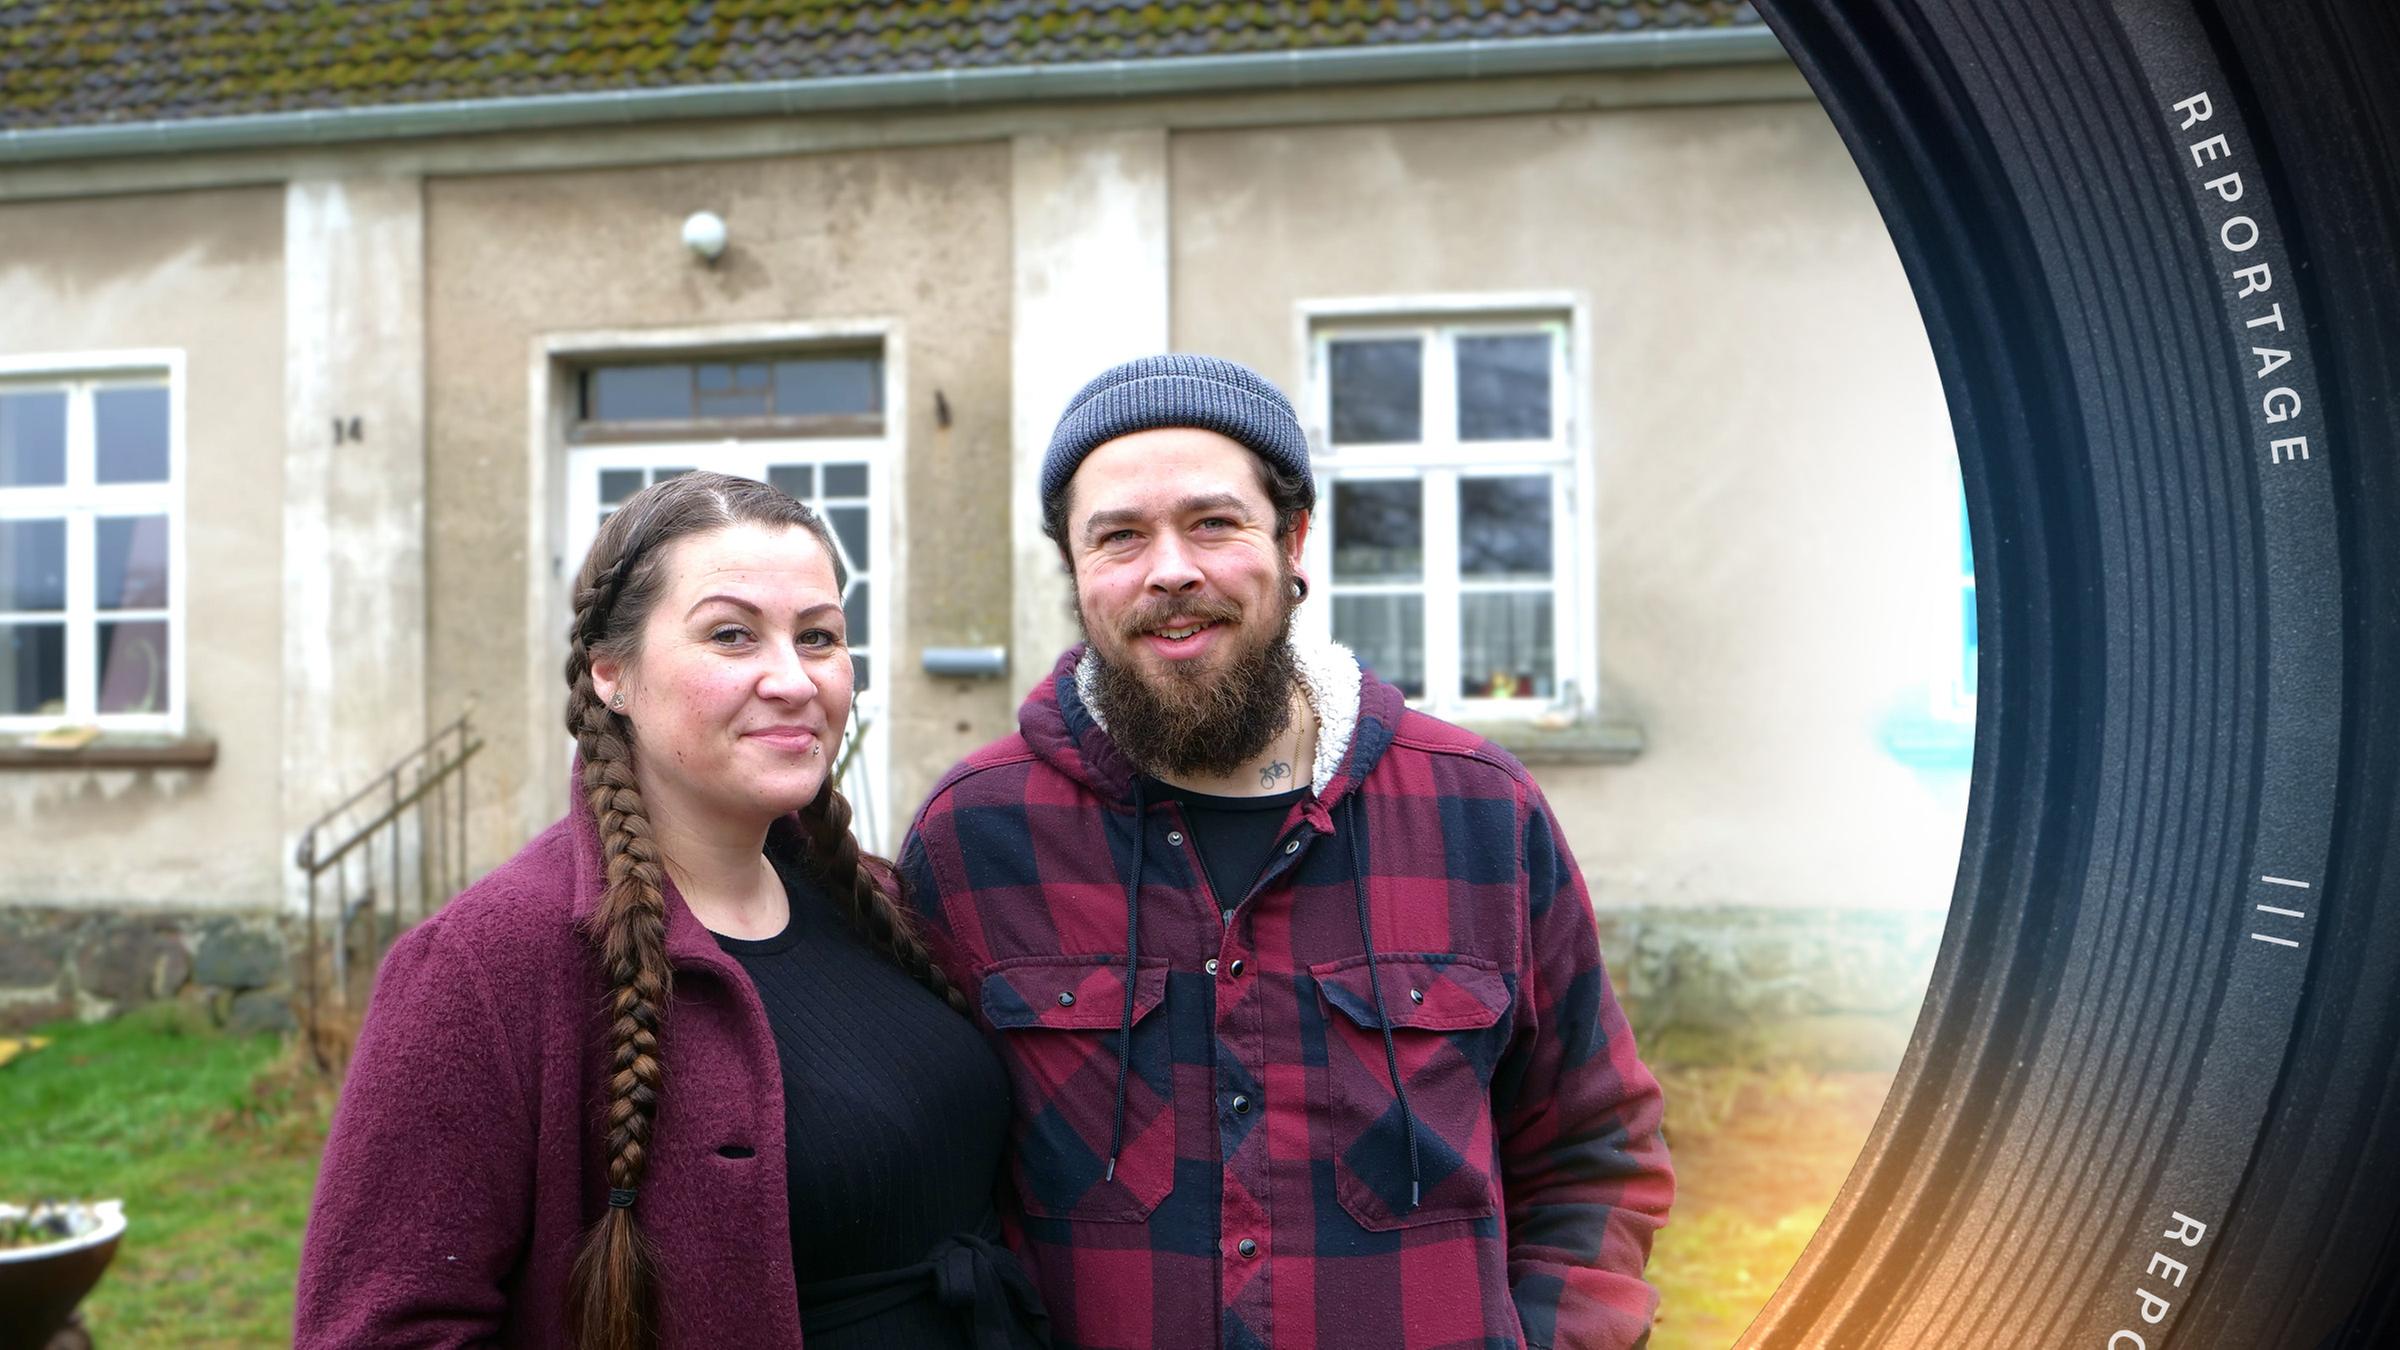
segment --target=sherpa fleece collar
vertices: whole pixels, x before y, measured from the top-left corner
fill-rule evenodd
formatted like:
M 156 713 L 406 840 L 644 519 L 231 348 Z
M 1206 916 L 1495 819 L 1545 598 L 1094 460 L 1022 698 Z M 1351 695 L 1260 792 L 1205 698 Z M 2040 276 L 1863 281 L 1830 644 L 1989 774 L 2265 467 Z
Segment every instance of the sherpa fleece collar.
M 1320 806 L 1328 807 L 1373 768 L 1388 745 L 1404 705 L 1399 690 L 1364 673 L 1353 653 L 1339 644 L 1295 639 L 1295 661 L 1303 691 L 1319 724 L 1310 784 Z M 1044 759 L 1108 799 L 1129 799 L 1134 770 L 1114 744 L 1092 696 L 1098 662 L 1085 643 L 1064 652 L 1050 677 L 1031 691 L 1020 710 L 1020 729 L 1030 746 Z

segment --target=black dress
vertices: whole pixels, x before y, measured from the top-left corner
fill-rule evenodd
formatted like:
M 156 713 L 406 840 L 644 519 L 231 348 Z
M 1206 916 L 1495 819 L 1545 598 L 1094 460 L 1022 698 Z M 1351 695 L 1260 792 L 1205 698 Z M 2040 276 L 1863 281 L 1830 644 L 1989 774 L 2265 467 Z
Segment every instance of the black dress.
M 755 942 L 717 935 L 718 944 L 742 964 L 757 989 L 778 1047 L 785 1100 L 790 1226 L 808 1350 L 1010 1350 L 1048 1345 L 1039 1301 L 1018 1262 L 1001 1245 L 993 1198 L 1010 1116 L 1006 1073 L 973 1025 L 861 938 L 816 881 L 788 859 L 776 860 L 789 898 L 790 919 L 783 933 Z

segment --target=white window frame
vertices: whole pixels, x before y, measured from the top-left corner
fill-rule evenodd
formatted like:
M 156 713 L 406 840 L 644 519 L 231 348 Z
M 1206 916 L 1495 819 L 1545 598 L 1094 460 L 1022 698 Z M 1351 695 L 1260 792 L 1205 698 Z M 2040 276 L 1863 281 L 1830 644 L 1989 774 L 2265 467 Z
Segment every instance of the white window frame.
M 1301 613 L 1303 630 L 1324 641 L 1332 638 L 1332 500 L 1336 482 L 1412 478 L 1424 483 L 1422 582 L 1384 585 L 1345 584 L 1339 593 L 1419 592 L 1425 596 L 1425 695 L 1410 704 L 1456 721 L 1491 722 L 1598 716 L 1598 613 L 1591 513 L 1594 501 L 1589 417 L 1582 411 L 1588 360 L 1588 305 L 1573 293 L 1507 293 L 1309 301 L 1297 307 L 1307 375 L 1304 404 L 1320 501 L 1304 556 L 1319 587 Z M 1551 476 L 1554 693 L 1551 697 L 1471 698 L 1460 695 L 1460 602 L 1463 594 L 1535 590 L 1526 583 L 1463 580 L 1458 573 L 1458 485 L 1462 477 Z M 1517 334 L 1536 330 L 1552 334 L 1552 435 L 1548 440 L 1460 442 L 1456 436 L 1456 368 L 1452 344 L 1458 337 Z M 1422 440 L 1412 445 L 1338 446 L 1332 443 L 1329 346 L 1335 340 L 1411 336 L 1423 341 Z
M 87 726 L 105 732 L 182 735 L 188 723 L 188 627 L 185 617 L 193 582 L 187 565 L 184 496 L 186 477 L 185 355 L 180 349 L 135 350 L 0 357 L 0 388 L 10 392 L 62 389 L 68 393 L 65 483 L 55 487 L 0 487 L 0 519 L 62 519 L 66 520 L 65 709 L 60 715 L 0 713 L 0 733 L 26 734 L 62 727 Z M 92 395 L 104 388 L 161 386 L 168 390 L 168 477 L 164 483 L 98 484 Z M 162 609 L 100 612 L 96 604 L 96 520 L 135 515 L 164 515 L 167 520 L 168 603 Z M 154 621 L 163 617 L 168 627 L 167 711 L 159 713 L 99 713 L 97 627 L 103 621 Z

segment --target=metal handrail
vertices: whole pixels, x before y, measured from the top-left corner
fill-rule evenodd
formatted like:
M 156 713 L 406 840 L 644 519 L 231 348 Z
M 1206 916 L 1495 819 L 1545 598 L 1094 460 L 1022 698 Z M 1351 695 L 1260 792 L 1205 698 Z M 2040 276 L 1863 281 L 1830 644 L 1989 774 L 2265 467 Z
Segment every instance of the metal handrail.
M 330 966 L 333 999 L 339 1008 L 349 1009 L 354 982 L 351 955 L 355 921 L 364 916 L 365 972 L 370 976 L 388 940 L 378 913 L 379 901 L 388 900 L 389 937 L 397 937 L 408 917 L 403 899 L 412 888 L 416 892 L 415 917 L 420 920 L 468 882 L 466 765 L 484 744 L 472 731 L 469 714 L 461 714 L 303 829 L 293 859 L 306 878 L 306 991 L 310 1049 L 320 1068 L 333 1068 L 315 1031 L 323 1025 L 325 968 Z M 318 922 L 328 875 L 335 901 L 332 933 L 326 935 Z M 355 904 L 350 890 L 354 871 L 362 884 Z M 378 871 L 388 877 L 388 891 L 378 895 Z

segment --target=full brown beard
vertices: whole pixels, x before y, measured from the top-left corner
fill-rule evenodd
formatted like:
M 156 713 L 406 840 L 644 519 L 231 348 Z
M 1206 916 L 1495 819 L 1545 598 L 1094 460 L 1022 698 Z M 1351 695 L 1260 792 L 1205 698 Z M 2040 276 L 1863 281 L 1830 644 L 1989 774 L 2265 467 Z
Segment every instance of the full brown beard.
M 1291 574 L 1288 559 L 1280 568 L 1278 613 L 1253 633 L 1235 629 L 1232 652 L 1212 669 L 1185 671 L 1172 666 L 1156 682 L 1132 665 L 1113 663 L 1100 642 L 1090 645 L 1097 669 L 1092 697 L 1113 741 L 1136 767 L 1153 776 L 1217 777 L 1232 773 L 1264 752 L 1289 727 L 1298 672 L 1289 633 L 1296 602 L 1289 599 Z M 1244 613 L 1230 601 L 1164 600 L 1143 605 L 1119 627 L 1117 642 L 1129 646 L 1171 618 L 1184 617 L 1238 626 Z M 1075 611 L 1088 639 L 1091 634 L 1078 598 Z

